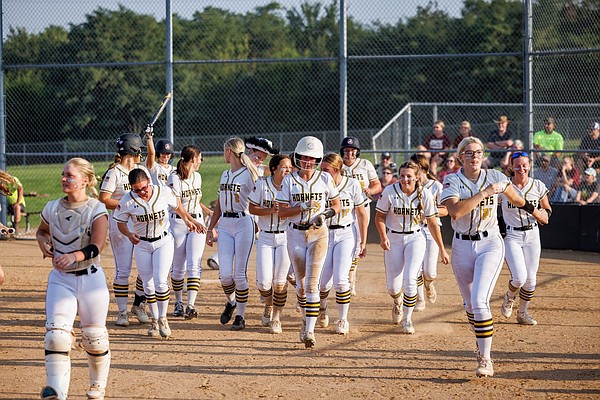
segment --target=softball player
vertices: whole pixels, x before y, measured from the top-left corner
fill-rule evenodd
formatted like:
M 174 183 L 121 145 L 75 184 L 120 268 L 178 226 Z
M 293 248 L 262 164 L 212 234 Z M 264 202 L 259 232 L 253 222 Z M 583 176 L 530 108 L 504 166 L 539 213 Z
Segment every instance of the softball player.
M 510 166 L 512 173 L 511 182 L 517 193 L 536 207 L 540 206 L 546 210 L 546 215 L 542 213 L 542 218 L 539 222 L 529 214 L 515 207 L 507 201 L 504 195 L 500 195 L 503 217 L 506 223 L 506 236 L 504 241 L 506 248 L 506 259 L 511 275 L 508 287 L 501 310 L 504 317 L 509 318 L 512 314 L 515 298 L 518 292 L 520 300 L 517 315 L 517 323 L 525 325 L 536 325 L 537 321 L 530 316 L 527 310 L 536 288 L 536 278 L 541 252 L 541 244 L 538 223 L 548 224 L 547 218 L 551 213 L 550 203 L 547 196 L 548 190 L 543 182 L 529 177 L 531 161 L 527 153 L 522 151 L 511 154 Z
M 228 140 L 224 146 L 224 160 L 231 165 L 231 169 L 224 171 L 221 177 L 218 193 L 219 199 L 209 226 L 206 237 L 206 244 L 212 247 L 214 238 L 214 229 L 218 222 L 218 238 L 219 278 L 227 300 L 226 306 L 220 317 L 221 324 L 225 325 L 230 321 L 236 308 L 236 316 L 231 330 L 238 331 L 245 328 L 245 314 L 249 293 L 249 287 L 247 277 L 247 266 L 252 248 L 255 240 L 255 228 L 253 219 L 249 212 L 249 202 L 248 197 L 253 190 L 258 176 L 255 166 L 245 152 L 245 145 L 242 139 L 236 137 Z
M 507 177 L 499 171 L 491 169 L 487 170 L 481 168 L 484 152 L 484 146 L 480 139 L 473 137 L 467 137 L 461 141 L 457 149 L 458 158 L 463 167 L 455 174 L 449 174 L 444 178 L 441 202 L 447 207 L 455 233 L 452 245 L 452 265 L 454 274 L 462 296 L 468 319 L 474 331 L 478 349 L 478 367 L 475 372 L 478 377 L 493 376 L 494 372 L 491 356 L 493 329 L 493 317 L 488 303 L 502 266 L 504 257 L 504 243 L 500 234 L 497 219 L 498 194 L 503 193 L 507 200 L 520 209 L 538 218 L 547 211 L 536 210 L 534 205 L 521 197 L 510 183 Z
M 0 170 L 0 195 L 7 196 L 10 194 L 10 185 L 15 182 L 14 178 L 9 174 L 5 172 Z M 0 221 L 0 234 L 6 236 L 10 235 L 15 233 L 14 228 L 10 228 L 4 225 Z M 4 271 L 0 265 L 0 289 L 4 282 L 5 276 Z M 0 206 L 0 212 L 2 209 Z
M 424 189 L 420 182 L 420 167 L 411 160 L 402 164 L 399 168 L 399 182 L 386 187 L 377 203 L 376 225 L 380 238 L 380 245 L 383 249 L 388 293 L 394 300 L 392 311 L 392 317 L 395 324 L 402 324 L 402 334 L 414 334 L 415 330 L 412 321 L 412 315 L 417 298 L 417 278 L 423 261 L 426 248 L 426 238 L 421 232 L 421 220 L 425 219 L 431 230 L 431 233 L 441 252 L 441 259 L 444 264 L 448 263 L 449 257 L 444 248 L 440 229 L 437 223 L 437 209 L 434 197 L 428 189 Z M 403 292 L 402 310 L 398 301 Z
M 290 266 L 290 261 L 287 248 L 286 233 L 288 222 L 278 216 L 279 206 L 276 200 L 276 193 L 280 190 L 283 178 L 291 172 L 292 166 L 290 158 L 285 155 L 273 155 L 269 164 L 270 176 L 257 180 L 255 189 L 249 196 L 249 211 L 258 217 L 259 234 L 256 247 L 256 278 L 258 290 L 265 301 L 265 307 L 261 321 L 264 326 L 269 326 L 271 333 L 277 334 L 282 332 L 280 317 L 281 312 L 287 300 L 287 277 Z
M 325 156 L 321 165 L 321 170 L 330 174 L 339 193 L 341 208 L 339 214 L 327 220 L 329 233 L 327 254 L 320 280 L 320 309 L 318 319 L 319 326 L 328 327 L 329 319 L 327 312 L 327 298 L 332 287 L 335 286 L 336 300 L 338 315 L 336 333 L 344 335 L 349 334 L 348 314 L 351 296 L 349 278 L 350 269 L 353 259 L 353 255 L 358 253 L 360 258 L 364 258 L 366 254 L 366 245 L 368 222 L 365 207 L 367 198 L 357 180 L 341 175 L 343 161 L 338 154 L 332 153 Z M 360 248 L 356 251 L 357 237 L 362 239 L 358 241 Z
M 173 144 L 171 141 L 164 139 L 158 140 L 154 145 L 153 138 L 153 132 L 151 127 L 146 131 L 147 149 L 147 155 L 145 163 L 146 167 L 150 173 L 151 178 L 154 185 L 160 185 L 167 186 L 168 178 L 175 168 L 171 165 L 173 158 Z M 158 154 L 158 159 L 156 158 Z
M 116 210 L 120 200 L 131 188 L 128 179 L 129 172 L 134 169 L 141 169 L 147 172 L 146 168 L 138 164 L 141 159 L 143 147 L 141 136 L 131 133 L 121 134 L 117 142 L 117 153 L 114 161 L 105 173 L 101 183 L 99 200 L 106 205 L 107 210 Z M 117 302 L 118 312 L 116 326 L 129 326 L 129 321 L 127 310 L 127 302 L 129 294 L 129 278 L 131 274 L 133 259 L 133 245 L 120 232 L 116 222 L 113 218 L 109 218 L 109 237 L 115 264 L 115 274 L 113 284 L 113 291 Z M 134 301 L 131 310 L 140 323 L 148 323 L 148 317 L 145 310 L 146 302 L 142 281 L 137 275 Z
M 375 169 L 369 160 L 359 158 L 360 154 L 360 145 L 358 139 L 353 137 L 347 137 L 342 140 L 340 147 L 340 154 L 343 159 L 343 174 L 359 181 L 361 187 L 368 199 L 365 205 L 368 219 L 367 220 L 367 225 L 370 220 L 370 203 L 373 196 L 379 195 L 382 191 L 382 187 Z M 358 257 L 356 253 L 350 270 L 350 275 L 351 295 L 356 296 L 356 272 Z M 360 247 L 361 238 L 357 236 L 357 243 L 356 250 Z
M 332 178 L 328 173 L 316 170 L 323 157 L 323 146 L 320 140 L 311 136 L 305 136 L 297 144 L 294 155 L 294 164 L 301 170 L 284 177 L 281 189 L 276 198 L 280 205 L 279 216 L 288 219 L 291 225 L 287 232 L 287 244 L 296 279 L 296 294 L 302 309 L 303 319 L 300 332 L 300 340 L 305 343 L 305 348 L 312 348 L 316 343 L 314 330 L 319 312 L 320 304 L 318 283 L 327 253 L 328 239 L 328 231 L 325 225 L 325 220 L 334 217 L 341 209 L 338 191 Z
M 258 176 L 261 177 L 265 175 L 265 167 L 264 163 L 267 157 L 279 154 L 279 151 L 273 147 L 273 143 L 269 140 L 265 138 L 259 137 L 252 137 L 246 138 L 244 140 L 245 145 L 248 150 L 248 155 L 250 159 L 256 166 L 258 172 Z
M 110 298 L 105 275 L 100 263 L 100 254 L 106 239 L 108 227 L 108 213 L 104 204 L 88 196 L 87 191 L 93 196 L 98 196 L 95 187 L 97 183 L 93 167 L 88 161 L 80 158 L 72 158 L 64 165 L 61 178 L 62 190 L 66 197 L 51 201 L 44 207 L 36 237 L 43 256 L 52 259 L 53 268 L 49 274 L 46 296 L 46 332 L 44 342 L 47 386 L 41 390 L 41 399 L 67 399 L 69 389 L 71 365 L 69 353 L 74 343 L 73 324 L 78 313 L 80 318 L 83 347 L 87 353 L 90 376 L 90 387 L 86 394 L 86 399 L 104 399 L 111 359 L 106 321 Z
M 152 319 L 147 336 L 168 338 L 172 335 L 167 319 L 167 311 L 170 294 L 168 283 L 168 276 L 174 256 L 174 244 L 173 237 L 170 231 L 169 214 L 169 208 L 179 215 L 191 232 L 204 226 L 192 218 L 170 188 L 159 185 L 152 185 L 149 175 L 142 169 L 133 169 L 129 174 L 128 179 L 131 186 L 131 191 L 122 197 L 117 208 L 113 214 L 113 219 L 117 222 L 119 231 L 133 244 L 139 274 L 143 283 L 144 292 L 152 313 Z M 127 227 L 130 220 L 133 224 L 133 232 Z
M 201 262 L 205 246 L 206 236 L 206 231 L 205 227 L 195 232 L 190 232 L 186 225 L 179 215 L 171 212 L 170 219 L 170 225 L 174 240 L 174 255 L 171 276 L 172 287 L 175 295 L 174 316 L 189 319 L 197 318 L 198 314 L 195 308 L 195 303 L 199 289 L 202 269 Z M 185 146 L 181 152 L 181 158 L 178 162 L 175 172 L 168 176 L 168 184 L 185 209 L 193 219 L 204 225 L 204 212 L 210 214 L 210 209 L 201 203 L 202 195 L 202 180 L 200 175 L 197 171 L 202 161 L 201 151 L 196 146 Z M 187 271 L 187 305 L 184 312 L 183 297 L 184 277 Z
M 417 285 L 417 302 L 414 309 L 415 313 L 425 310 L 424 286 L 428 301 L 433 304 L 437 298 L 437 293 L 433 282 L 437 276 L 437 265 L 439 253 L 439 247 L 433 238 L 430 229 L 426 223 L 421 227 L 426 238 L 426 246 L 425 257 L 418 278 Z M 421 168 L 420 181 L 421 185 L 426 189 L 430 190 L 435 200 L 438 213 L 438 218 L 436 218 L 436 224 L 441 227 L 441 222 L 440 218 L 448 215 L 446 208 L 440 204 L 440 197 L 442 189 L 442 184 L 431 174 L 429 162 L 425 156 L 420 154 L 413 154 L 410 159 L 417 164 Z

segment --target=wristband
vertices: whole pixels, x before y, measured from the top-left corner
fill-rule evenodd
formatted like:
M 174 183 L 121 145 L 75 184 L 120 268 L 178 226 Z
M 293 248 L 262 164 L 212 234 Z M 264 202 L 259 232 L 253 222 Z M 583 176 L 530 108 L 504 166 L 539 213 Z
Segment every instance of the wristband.
M 97 246 L 94 244 L 90 244 L 85 247 L 79 250 L 84 254 L 84 260 L 92 259 L 93 258 L 99 254 L 99 250 Z
M 524 210 L 530 214 L 533 214 L 535 208 L 534 205 L 527 200 L 525 200 L 525 204 L 522 206 L 517 208 Z
M 549 219 L 552 213 L 552 209 L 545 209 L 548 215 L 548 217 Z

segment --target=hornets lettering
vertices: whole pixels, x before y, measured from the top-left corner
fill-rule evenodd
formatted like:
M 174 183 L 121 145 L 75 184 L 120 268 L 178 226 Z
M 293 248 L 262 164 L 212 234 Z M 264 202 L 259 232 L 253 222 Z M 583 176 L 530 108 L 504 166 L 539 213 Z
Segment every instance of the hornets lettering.
M 158 180 L 166 183 L 168 179 L 168 176 L 165 174 L 160 174 L 160 172 L 157 176 Z
M 484 198 L 480 203 L 480 205 L 481 207 L 486 206 L 493 206 L 495 203 L 495 196 L 491 196 Z
M 324 195 L 323 193 L 317 193 L 319 192 L 315 193 L 299 193 L 291 194 L 292 198 L 293 201 L 298 202 L 304 202 L 314 200 L 319 201 L 323 201 Z
M 414 208 L 400 207 L 393 207 L 393 213 L 396 215 L 405 215 L 414 216 L 419 214 L 418 209 Z
M 351 174 L 346 174 L 344 175 L 357 180 L 360 182 L 368 181 L 368 179 L 361 173 L 355 173 Z
M 130 191 L 131 189 L 131 184 L 129 183 L 123 183 L 123 187 L 124 191 Z
M 196 196 L 200 196 L 202 195 L 202 191 L 201 188 L 193 188 L 195 189 L 183 190 L 182 189 L 180 198 L 187 198 Z
M 220 191 L 228 191 L 232 192 L 239 193 L 241 189 L 241 185 L 240 184 L 232 183 L 224 183 L 220 184 Z
M 273 201 L 271 200 L 264 199 L 262 202 L 262 207 L 267 208 L 272 208 L 273 206 Z
M 140 215 L 135 215 L 136 221 L 139 222 L 147 222 L 155 220 L 164 219 L 166 214 L 164 210 L 161 210 L 161 211 L 150 214 Z
M 539 199 L 531 199 L 529 200 L 528 200 L 536 209 L 539 208 Z M 506 207 L 510 209 L 512 209 L 517 208 L 517 207 L 513 205 L 513 204 L 507 201 Z

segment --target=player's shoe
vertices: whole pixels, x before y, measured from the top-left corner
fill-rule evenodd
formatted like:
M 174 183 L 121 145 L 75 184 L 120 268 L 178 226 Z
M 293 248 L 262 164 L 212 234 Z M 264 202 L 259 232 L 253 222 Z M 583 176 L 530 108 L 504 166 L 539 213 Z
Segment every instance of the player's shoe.
M 300 342 L 304 343 L 306 338 L 306 321 L 304 320 L 303 319 L 300 327 L 299 336 Z
M 392 320 L 393 324 L 397 325 L 401 322 L 403 315 L 402 306 L 399 304 L 394 303 L 392 309 Z
M 415 333 L 415 329 L 413 325 L 412 321 L 407 320 L 403 320 L 402 323 L 402 328 L 401 332 L 404 334 L 413 334 Z
M 349 327 L 350 325 L 348 321 L 346 320 L 338 320 L 337 323 L 336 333 L 340 335 L 347 335 L 349 332 Z
M 105 388 L 102 388 L 99 384 L 95 383 L 94 383 L 86 393 L 86 399 L 103 400 L 105 396 Z
M 512 314 L 515 301 L 515 299 L 510 297 L 508 292 L 506 292 L 504 298 L 501 310 L 502 315 L 506 318 L 510 318 Z
M 143 302 L 138 306 L 132 306 L 131 311 L 132 314 L 136 316 L 137 320 L 142 324 L 145 324 L 149 322 L 149 318 L 145 310 L 146 304 L 147 303 Z
M 322 328 L 327 328 L 329 324 L 329 317 L 326 309 L 320 309 L 319 312 L 317 320 L 318 326 Z
M 54 400 L 58 399 L 58 394 L 55 389 L 49 386 L 45 386 L 41 391 L 40 396 L 42 400 Z
M 521 311 L 517 312 L 517 323 L 525 325 L 537 325 L 537 321 L 526 312 L 528 311 L 520 312 Z
M 158 320 L 154 318 L 153 318 L 150 323 L 150 325 L 148 329 L 147 334 L 150 337 L 159 337 L 160 335 L 159 329 L 158 326 Z
M 184 307 L 183 302 L 181 302 L 177 301 L 176 303 L 175 301 L 173 315 L 175 317 L 180 317 L 184 316 Z
M 426 303 L 424 298 L 418 298 L 415 304 L 413 312 L 420 312 L 424 311 L 426 307 Z
M 227 301 L 225 308 L 220 317 L 220 321 L 223 325 L 228 323 L 231 319 L 233 315 L 233 313 L 237 305 L 238 304 L 232 304 L 228 302 Z
M 244 317 L 240 315 L 236 315 L 234 322 L 231 327 L 231 330 L 234 331 L 239 331 L 245 328 L 245 322 Z
M 124 327 L 129 326 L 129 322 L 128 313 L 125 309 L 125 311 L 122 311 L 118 312 L 116 323 L 117 326 L 121 326 Z
M 265 305 L 263 314 L 261 317 L 261 324 L 266 327 L 270 324 L 273 312 L 273 306 L 271 305 Z
M 476 376 L 479 377 L 490 377 L 494 375 L 493 363 L 491 359 L 487 359 L 479 355 L 478 356 L 478 367 L 476 370 Z
M 304 340 L 305 348 L 313 348 L 316 344 L 316 339 L 314 333 L 315 332 L 306 332 L 305 338 Z
M 170 329 L 168 321 L 166 317 L 160 317 L 158 320 L 158 324 L 160 336 L 164 338 L 169 338 L 171 335 L 171 329 Z
M 270 322 L 270 333 L 274 334 L 278 334 L 282 333 L 282 329 L 281 322 L 278 320 L 274 320 Z
M 431 281 L 425 281 L 425 294 L 426 296 L 428 301 L 432 304 L 436 303 L 437 297 L 437 293 L 433 282 Z
M 184 317 L 186 320 L 190 320 L 198 317 L 198 313 L 194 306 L 190 305 L 187 305 L 186 308 L 184 315 Z

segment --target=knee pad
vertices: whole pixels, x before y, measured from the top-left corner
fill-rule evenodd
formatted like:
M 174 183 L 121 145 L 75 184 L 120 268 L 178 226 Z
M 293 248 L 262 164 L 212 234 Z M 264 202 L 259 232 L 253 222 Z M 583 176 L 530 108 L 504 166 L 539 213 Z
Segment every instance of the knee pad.
M 72 341 L 73 337 L 70 331 L 63 330 L 59 329 L 51 329 L 46 332 L 44 340 L 44 346 L 46 354 L 63 354 L 68 355 L 72 347 Z
M 287 292 L 287 282 L 283 283 L 275 283 L 273 286 L 273 292 L 280 293 Z
M 84 348 L 88 354 L 97 355 L 102 355 L 108 352 L 109 348 L 109 340 L 108 333 L 105 327 L 82 327 L 82 344 Z

